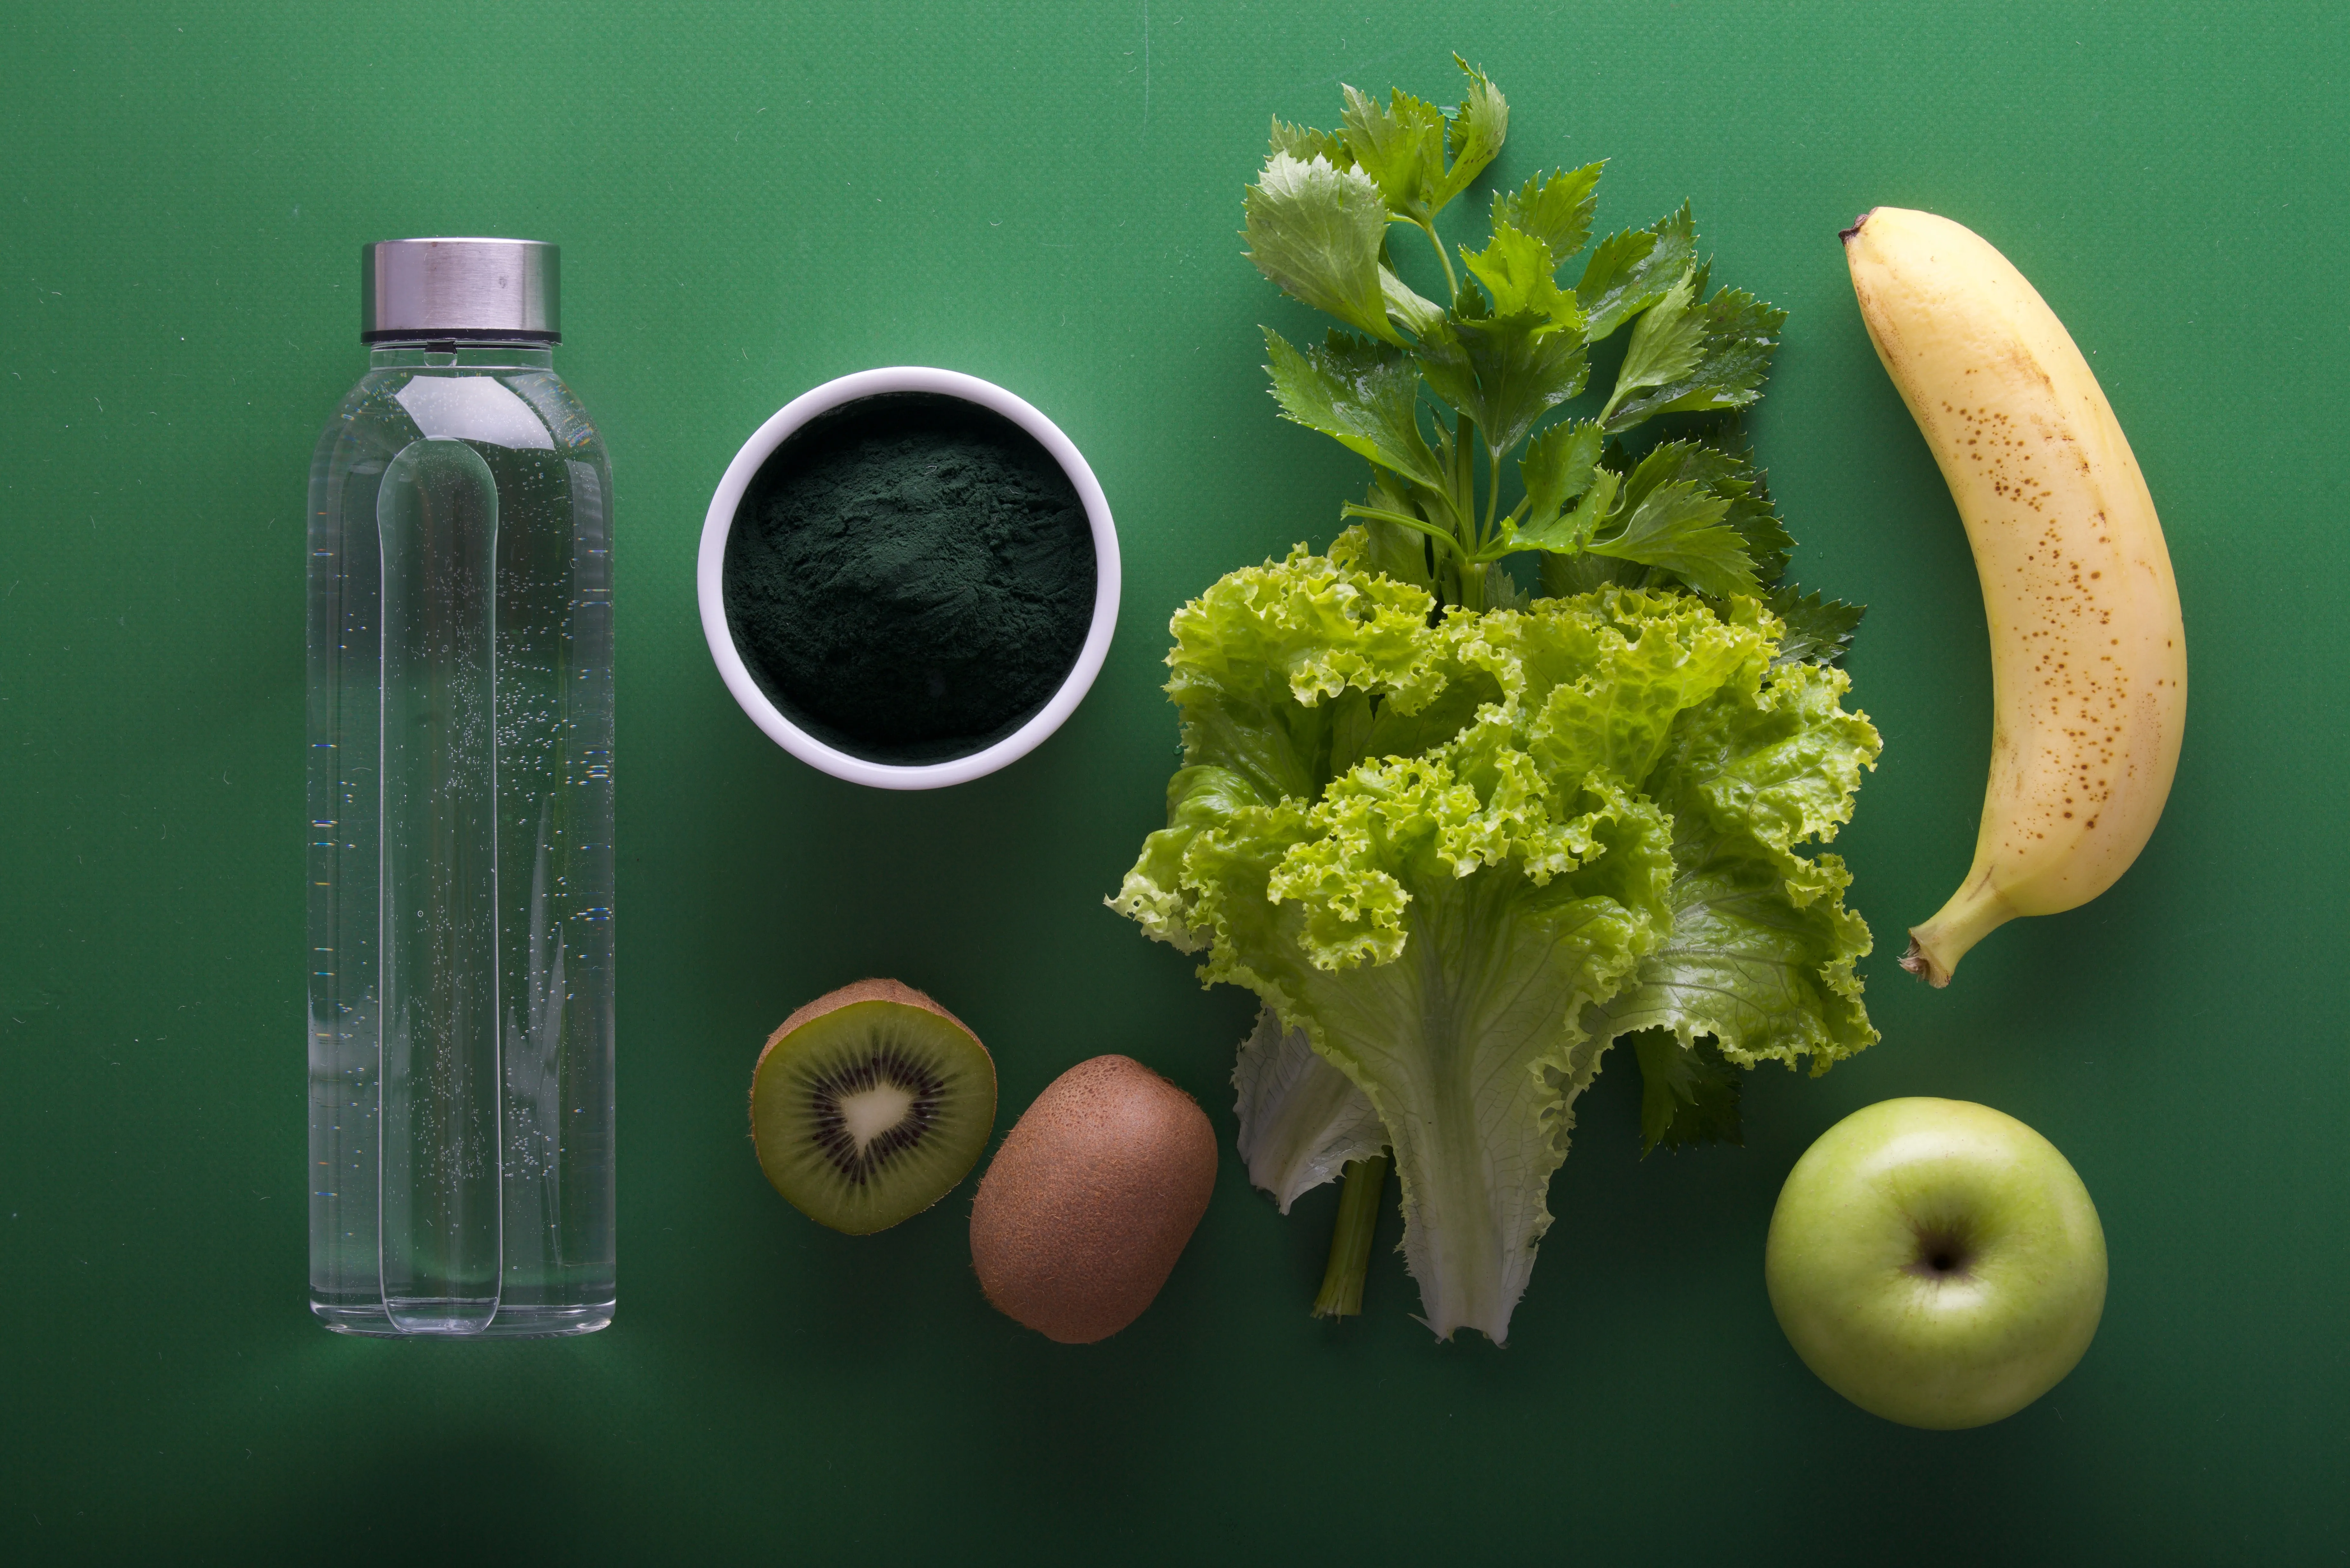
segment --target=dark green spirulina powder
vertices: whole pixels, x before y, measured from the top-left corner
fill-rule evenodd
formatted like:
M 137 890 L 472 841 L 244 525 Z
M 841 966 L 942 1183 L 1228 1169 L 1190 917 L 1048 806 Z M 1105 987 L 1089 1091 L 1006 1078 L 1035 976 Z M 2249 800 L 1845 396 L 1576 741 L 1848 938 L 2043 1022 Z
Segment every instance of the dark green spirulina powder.
M 1097 580 L 1091 530 L 1082 502 L 1060 465 L 1027 433 L 1005 418 L 949 396 L 891 393 L 849 403 L 806 425 L 772 455 L 748 489 L 730 535 L 723 576 L 727 615 L 744 663 L 780 711 L 827 744 L 870 761 L 910 765 L 965 756 L 1009 735 L 1046 703 L 1074 664 L 1090 625 Z

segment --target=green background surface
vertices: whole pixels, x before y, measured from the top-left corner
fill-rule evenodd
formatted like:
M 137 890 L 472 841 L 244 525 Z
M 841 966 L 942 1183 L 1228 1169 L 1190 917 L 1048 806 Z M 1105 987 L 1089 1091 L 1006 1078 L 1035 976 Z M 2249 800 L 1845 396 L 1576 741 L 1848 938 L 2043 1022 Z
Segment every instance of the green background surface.
M 0 1539 L 26 1560 L 754 1560 L 1875 1562 L 1885 1558 L 2277 1563 L 2346 1554 L 2343 919 L 2346 541 L 2339 500 L 2347 13 L 2340 6 L 1345 4 L 218 5 L 12 6 L 0 49 Z M 1887 748 L 1841 842 L 1879 947 L 1864 967 L 1883 1044 L 1817 1083 L 1773 1071 L 1750 1080 L 1746 1145 L 1638 1158 L 1638 1075 L 1620 1060 L 1589 1096 L 1511 1346 L 1431 1341 L 1399 1256 L 1381 1250 L 1359 1323 L 1309 1322 L 1335 1189 L 1279 1218 L 1227 1153 L 1211 1213 L 1158 1304 L 1104 1345 L 1055 1347 L 990 1311 L 966 1265 L 967 1187 L 925 1217 L 868 1240 L 819 1231 L 765 1187 L 743 1137 L 746 1075 L 763 1033 L 800 1001 L 873 971 L 932 990 L 994 1047 L 1009 1121 L 1060 1070 L 1107 1049 L 1140 1056 L 1199 1096 L 1229 1141 L 1231 1051 L 1253 1010 L 1101 906 L 1159 814 L 1175 722 L 1157 691 L 1168 615 L 1221 572 L 1331 531 L 1356 461 L 1273 414 L 1256 324 L 1311 329 L 1242 258 L 1234 232 L 1268 117 L 1335 121 L 1338 81 L 1452 95 L 1451 49 L 1488 67 L 1514 106 L 1503 176 L 1607 155 L 1602 226 L 1640 224 L 1690 197 L 1717 274 L 1793 311 L 1755 433 L 1811 584 L 1873 606 L 1850 669 Z M 430 233 L 529 234 L 565 247 L 565 374 L 599 421 L 617 470 L 620 734 L 620 1314 L 577 1342 L 459 1345 L 338 1339 L 305 1311 L 301 663 L 304 481 L 314 435 L 360 369 L 354 257 L 363 240 Z M 1056 738 L 1006 773 L 950 792 L 890 795 L 822 778 L 760 737 L 717 681 L 699 628 L 691 566 L 708 493 L 741 440 L 793 394 L 841 372 L 928 362 L 990 377 L 1043 407 L 1089 455 L 1116 511 L 1127 559 L 1120 635 L 1091 698 Z M 2087 909 L 2001 931 L 1942 994 L 1908 981 L 1892 958 L 1969 860 L 1990 729 L 1988 650 L 1971 565 L 1947 492 L 1864 338 L 1833 231 L 1874 203 L 1931 207 L 1982 231 L 2033 278 L 2090 353 L 2163 510 L 2193 649 L 2192 718 L 2168 815 L 2137 867 Z M 2104 1327 L 2070 1380 L 2004 1424 L 1955 1435 L 1898 1429 L 1850 1408 L 1800 1366 L 1772 1320 L 1759 1262 L 1773 1194 L 1800 1150 L 1855 1106 L 1918 1093 L 1984 1100 L 2039 1127 L 2075 1162 L 2103 1213 L 2113 1264 Z

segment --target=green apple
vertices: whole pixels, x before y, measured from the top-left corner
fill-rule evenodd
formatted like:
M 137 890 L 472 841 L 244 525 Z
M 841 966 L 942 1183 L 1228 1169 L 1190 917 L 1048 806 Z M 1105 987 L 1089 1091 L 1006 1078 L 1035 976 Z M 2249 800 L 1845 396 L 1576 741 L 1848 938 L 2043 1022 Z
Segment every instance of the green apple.
M 1778 1321 L 1802 1360 L 1830 1386 L 1868 1412 L 1913 1427 L 1949 1430 L 2002 1420 L 2048 1391 L 2077 1364 L 2095 1333 L 2106 1292 L 2107 1261 L 2101 1224 L 2081 1179 L 2059 1151 L 2031 1127 L 1998 1111 L 1970 1102 L 1919 1097 L 1886 1100 L 1854 1113 L 1825 1133 L 1794 1165 L 1775 1205 L 1766 1246 L 1765 1282 Z

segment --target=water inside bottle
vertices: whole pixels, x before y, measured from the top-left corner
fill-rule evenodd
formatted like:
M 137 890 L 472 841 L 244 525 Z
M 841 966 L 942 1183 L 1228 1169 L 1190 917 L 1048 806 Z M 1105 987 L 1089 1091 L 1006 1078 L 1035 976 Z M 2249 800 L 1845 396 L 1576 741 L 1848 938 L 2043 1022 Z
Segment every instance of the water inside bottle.
M 382 352 L 321 442 L 314 474 L 311 588 L 312 1303 L 328 1325 L 353 1332 L 495 1335 L 587 1332 L 609 1321 L 613 1293 L 611 1002 L 611 638 L 606 464 L 590 426 L 538 353 L 502 356 L 480 350 L 460 357 Z

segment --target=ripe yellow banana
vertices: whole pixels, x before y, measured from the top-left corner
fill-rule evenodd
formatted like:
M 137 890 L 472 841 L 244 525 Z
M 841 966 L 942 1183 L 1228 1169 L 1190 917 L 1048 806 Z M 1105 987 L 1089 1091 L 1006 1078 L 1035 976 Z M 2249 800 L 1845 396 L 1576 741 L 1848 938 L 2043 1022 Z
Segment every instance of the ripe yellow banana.
M 2012 917 L 2063 912 L 2095 898 L 2126 869 L 2149 838 L 2173 781 L 2186 705 L 2186 659 L 2180 607 L 2164 537 L 2142 474 L 2105 395 L 2065 328 L 2024 277 L 1991 245 L 1964 226 L 1928 213 L 1877 207 L 1842 234 L 1857 297 L 1870 339 L 1929 445 L 1957 503 L 1980 572 L 1992 651 L 1995 720 L 1989 780 L 1973 864 L 1959 889 L 1932 919 L 1915 928 L 1903 967 L 1940 987 L 1973 944 Z

